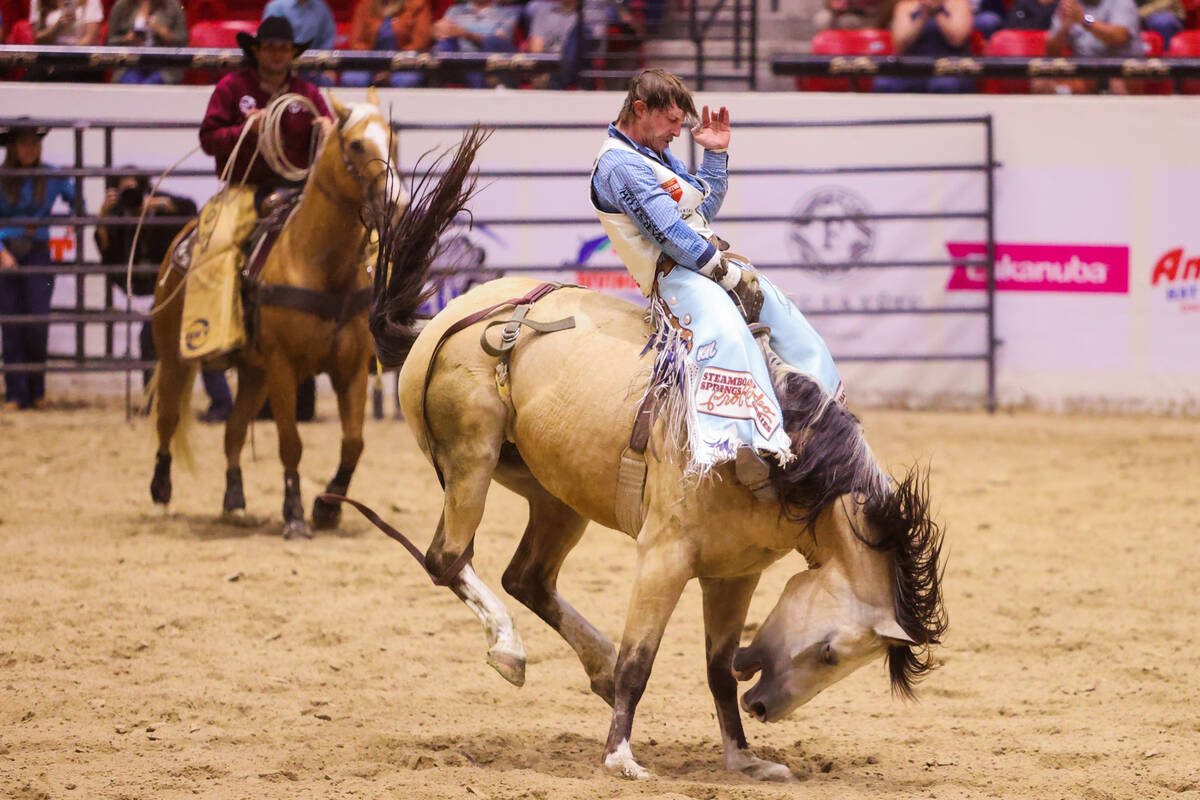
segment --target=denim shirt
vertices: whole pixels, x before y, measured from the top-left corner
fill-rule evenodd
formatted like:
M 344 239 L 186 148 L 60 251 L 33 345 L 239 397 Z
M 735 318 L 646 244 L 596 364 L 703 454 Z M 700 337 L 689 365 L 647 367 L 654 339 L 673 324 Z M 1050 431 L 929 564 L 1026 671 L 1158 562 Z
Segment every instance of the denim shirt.
M 11 226 L 3 225 L 6 219 L 14 217 L 48 217 L 56 200 L 60 198 L 69 205 L 73 204 L 75 193 L 75 184 L 71 178 L 48 175 L 44 178 L 46 186 L 44 196 L 41 202 L 36 202 L 34 196 L 34 177 L 22 177 L 16 204 L 10 202 L 6 192 L 0 190 L 0 240 L 6 242 L 11 238 L 28 236 L 36 242 L 46 244 L 49 240 L 49 228 L 44 224 L 33 229 L 32 237 L 25 226 Z
M 625 213 L 648 238 L 662 242 L 664 252 L 679 264 L 692 269 L 697 269 L 707 263 L 716 251 L 715 247 L 692 230 L 682 218 L 675 202 L 659 184 L 652 169 L 639 156 L 616 148 L 605 153 L 598 161 L 591 187 L 596 206 L 607 213 Z M 613 124 L 609 125 L 608 134 L 631 146 L 638 152 L 662 164 L 696 188 L 701 188 L 700 177 L 711 187 L 711 193 L 698 210 L 710 223 L 721 208 L 728 186 L 728 154 L 705 151 L 697 176 L 690 175 L 684 163 L 667 150 L 661 155 L 632 141 Z

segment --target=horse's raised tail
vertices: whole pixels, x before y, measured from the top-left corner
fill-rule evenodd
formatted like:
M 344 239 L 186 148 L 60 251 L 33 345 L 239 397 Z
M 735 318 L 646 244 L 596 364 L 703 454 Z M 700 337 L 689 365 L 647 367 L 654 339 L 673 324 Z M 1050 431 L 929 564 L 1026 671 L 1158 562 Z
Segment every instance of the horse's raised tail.
M 430 279 L 442 235 L 476 192 L 477 178 L 470 174 L 478 151 L 492 133 L 476 125 L 466 132 L 457 147 L 438 156 L 424 173 L 420 173 L 423 156 L 414 169 L 413 186 L 410 203 L 398 216 L 391 208 L 385 218 L 373 220 L 380 233 L 380 249 L 374 276 L 374 294 L 369 316 L 369 326 L 375 341 L 377 355 L 382 366 L 391 369 L 403 364 L 417 336 L 416 313 L 419 306 L 435 292 L 437 287 Z

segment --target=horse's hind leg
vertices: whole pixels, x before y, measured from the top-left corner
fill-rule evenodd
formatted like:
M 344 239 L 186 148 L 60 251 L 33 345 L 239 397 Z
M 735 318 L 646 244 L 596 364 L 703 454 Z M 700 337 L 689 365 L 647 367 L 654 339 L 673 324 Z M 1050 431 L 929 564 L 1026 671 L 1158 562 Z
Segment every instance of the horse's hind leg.
M 549 493 L 530 476 L 527 481 L 530 486 L 521 485 L 521 493 L 529 499 L 530 518 L 521 542 L 503 576 L 503 587 L 558 632 L 577 654 L 588 676 L 592 690 L 611 706 L 614 701 L 614 671 L 616 652 L 613 643 L 564 600 L 558 592 L 556 583 L 563 560 L 582 537 L 588 521 Z
M 171 443 L 181 422 L 181 415 L 188 409 L 194 368 L 180 357 L 179 344 L 182 309 L 182 297 L 176 293 L 180 282 L 178 275 L 170 273 L 157 286 L 155 302 L 159 309 L 150 322 L 158 361 L 154 375 L 157 447 L 155 468 L 150 488 L 152 501 L 164 511 L 172 498 L 171 467 Z
M 496 466 L 503 437 L 502 416 L 500 425 L 493 426 L 459 409 L 454 437 L 438 436 L 438 458 L 445 480 L 445 497 L 442 518 L 426 556 L 426 566 L 434 575 L 443 575 L 469 547 L 481 520 L 488 489 Z M 520 687 L 524 683 L 525 649 L 511 616 L 501 601 L 479 578 L 468 560 L 448 586 L 479 618 L 484 627 L 489 646 L 487 660 L 506 680 Z
M 226 518 L 237 519 L 245 515 L 245 501 L 242 474 L 240 467 L 240 455 L 244 445 L 249 424 L 263 404 L 267 391 L 263 369 L 248 363 L 240 363 L 238 367 L 237 392 L 233 408 L 227 421 L 224 434 L 224 447 L 226 459 L 226 487 L 221 511 Z

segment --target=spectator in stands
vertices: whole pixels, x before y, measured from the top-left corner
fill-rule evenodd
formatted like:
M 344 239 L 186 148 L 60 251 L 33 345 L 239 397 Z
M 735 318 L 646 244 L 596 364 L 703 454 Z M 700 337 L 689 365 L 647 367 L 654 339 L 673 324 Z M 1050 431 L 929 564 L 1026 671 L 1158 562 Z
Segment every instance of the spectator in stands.
M 75 184 L 70 178 L 44 175 L 35 177 L 6 176 L 0 179 L 0 315 L 46 315 L 50 313 L 54 275 L 28 273 L 22 267 L 45 266 L 51 264 L 48 226 L 5 225 L 5 220 L 15 217 L 47 217 L 58 198 L 71 205 L 75 198 Z M 43 322 L 11 322 L 3 324 L 0 334 L 3 363 L 9 367 L 23 364 L 44 365 L 48 354 L 48 324 Z M 19 122 L 0 131 L 0 142 L 6 149 L 3 164 L 5 168 L 36 168 L 48 166 L 41 161 L 42 141 L 49 129 Z M 9 410 L 39 408 L 45 406 L 45 372 L 5 372 L 5 408 Z
M 404 51 L 426 51 L 432 46 L 432 12 L 427 0 L 359 0 L 352 18 L 349 48 L 355 50 Z M 368 71 L 347 71 L 342 74 L 342 85 L 356 87 L 375 85 L 409 88 L 421 85 L 423 76 L 418 72 L 381 72 L 372 76 Z
M 285 17 L 290 22 L 297 41 L 306 42 L 308 47 L 320 50 L 333 50 L 336 36 L 336 27 L 331 10 L 324 0 L 270 0 L 264 8 L 262 19 L 274 16 Z M 333 72 L 322 74 L 302 72 L 300 77 L 318 86 L 329 86 L 336 84 L 337 74 Z
M 879 0 L 825 0 L 825 5 L 814 14 L 814 22 L 819 29 L 854 30 L 883 27 L 883 3 Z
M 893 6 L 890 23 L 895 54 L 900 55 L 946 57 L 967 55 L 970 36 L 973 28 L 973 18 L 969 0 L 897 0 Z M 961 93 L 973 91 L 974 81 L 970 78 L 957 76 L 913 77 L 881 76 L 874 79 L 874 92 L 910 92 Z
M 99 43 L 101 26 L 105 18 L 101 0 L 30 0 L 30 21 L 36 45 L 91 46 Z M 56 66 L 36 65 L 26 73 L 26 80 L 47 81 L 95 82 L 102 79 L 103 73 Z
M 436 41 L 433 48 L 434 53 L 463 52 L 510 53 L 516 51 L 514 39 L 519 9 L 499 5 L 493 0 L 472 0 L 450 6 L 443 18 L 433 24 L 432 32 Z M 468 73 L 465 77 L 465 84 L 471 88 L 483 88 L 488 84 L 483 73 Z
M 1073 55 L 1085 57 L 1142 57 L 1143 45 L 1140 36 L 1138 11 L 1134 0 L 1097 0 L 1093 4 L 1076 0 L 1060 0 L 1047 41 L 1047 54 L 1052 56 Z M 1034 92 L 1086 93 L 1095 91 L 1096 81 L 1078 79 L 1069 81 L 1040 80 L 1034 83 Z M 1109 92 L 1115 94 L 1128 94 L 1127 84 L 1121 79 L 1112 79 L 1109 83 Z
M 144 212 L 147 218 L 156 216 L 193 217 L 198 213 L 194 200 L 160 191 L 149 197 L 149 181 L 142 175 L 128 174 L 106 178 L 106 197 L 98 215 L 114 219 L 112 223 L 96 225 L 95 240 L 103 262 L 110 265 L 128 265 L 134 245 L 135 222 Z M 183 225 L 143 226 L 137 236 L 133 266 L 158 268 L 164 260 L 172 242 Z M 202 374 L 205 389 L 210 399 L 210 406 L 200 419 L 211 422 L 225 421 L 232 409 L 232 395 L 223 370 L 204 370 Z M 129 280 L 133 296 L 152 296 L 155 290 L 156 274 L 134 272 Z M 139 336 L 139 352 L 141 360 L 154 361 L 157 357 L 149 321 L 142 324 Z M 126 292 L 126 271 L 109 274 L 109 285 Z M 148 386 L 152 370 L 143 372 L 143 385 Z
M 562 89 L 573 83 L 577 65 L 575 61 L 578 48 L 578 0 L 532 0 L 525 6 L 526 26 L 528 33 L 527 48 L 530 53 L 541 53 L 559 55 L 563 60 L 563 66 L 557 74 L 541 74 L 534 76 L 531 82 L 534 88 L 543 89 L 547 88 Z
M 970 0 L 973 18 L 974 29 L 980 33 L 985 39 L 989 39 L 995 32 L 1003 27 L 1007 10 L 1004 0 Z
M 1057 7 L 1058 0 L 1013 0 L 1006 17 L 1004 27 L 1008 29 L 1019 30 L 1049 30 Z
M 1164 52 L 1168 46 L 1172 37 L 1183 29 L 1186 16 L 1186 12 L 1180 0 L 1137 0 L 1141 25 L 1144 30 L 1156 32 L 1162 37 Z
M 189 33 L 184 11 L 178 0 L 117 0 L 109 15 L 107 45 L 145 47 L 149 46 L 182 47 L 187 46 Z M 115 74 L 114 78 L 118 83 L 159 84 L 176 84 L 182 81 L 182 69 L 128 69 Z

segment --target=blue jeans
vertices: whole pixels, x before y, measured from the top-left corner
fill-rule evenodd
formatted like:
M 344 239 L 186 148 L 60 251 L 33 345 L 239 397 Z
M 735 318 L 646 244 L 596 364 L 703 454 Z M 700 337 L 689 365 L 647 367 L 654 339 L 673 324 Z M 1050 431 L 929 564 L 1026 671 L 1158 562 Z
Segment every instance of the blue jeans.
M 135 84 L 158 85 L 165 85 L 166 82 L 159 71 L 129 69 L 119 79 L 119 84 Z
M 510 53 L 515 52 L 515 46 L 512 40 L 490 35 L 482 38 L 480 50 L 485 53 Z M 432 49 L 434 54 L 465 52 L 457 38 L 437 40 Z M 486 81 L 484 73 L 480 72 L 465 73 L 464 82 L 468 88 L 486 88 Z
M 210 410 L 223 412 L 226 416 L 232 410 L 233 400 L 224 370 L 218 369 L 214 370 L 203 370 L 201 374 L 205 390 L 210 399 Z
M 874 78 L 873 91 L 883 93 L 970 93 L 975 91 L 974 79 L 955 76 L 942 76 L 929 78 L 915 77 L 881 76 Z
M 424 75 L 420 72 L 394 72 L 388 74 L 387 80 L 382 84 L 394 88 L 413 88 L 420 87 L 424 81 Z M 360 88 L 372 85 L 375 73 L 364 70 L 353 70 L 342 73 L 341 78 L 341 86 L 346 87 Z
M 998 30 L 1004 27 L 1004 17 L 993 11 L 982 10 L 974 15 L 974 28 L 980 32 L 985 39 L 990 39 L 993 34 Z
M 54 275 L 25 274 L 19 269 L 0 273 L 0 315 L 45 315 L 49 313 L 54 284 Z M 0 326 L 3 362 L 7 366 L 22 364 L 45 364 L 48 353 L 48 323 L 10 322 Z M 6 401 L 17 403 L 21 409 L 29 408 L 45 396 L 45 372 L 5 372 Z M 28 266 L 44 266 L 52 263 L 46 243 L 38 243 L 21 263 Z
M 1169 11 L 1159 11 L 1150 14 L 1142 20 L 1142 29 L 1158 33 L 1162 37 L 1164 52 L 1168 46 L 1172 37 L 1183 29 L 1183 22 L 1173 13 Z

